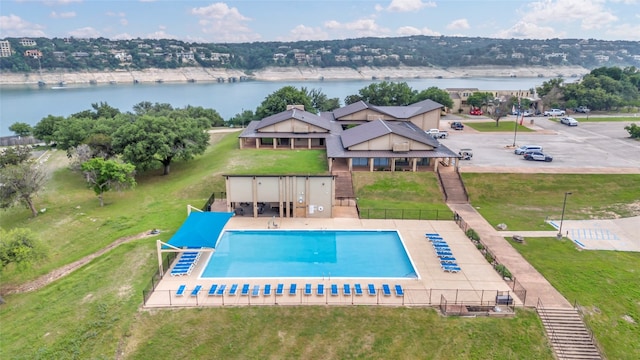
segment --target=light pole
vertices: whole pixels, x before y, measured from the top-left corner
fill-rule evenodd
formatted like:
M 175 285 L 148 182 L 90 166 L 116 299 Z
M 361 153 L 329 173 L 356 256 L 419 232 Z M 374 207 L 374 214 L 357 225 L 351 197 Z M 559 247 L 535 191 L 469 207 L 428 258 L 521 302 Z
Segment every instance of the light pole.
M 562 211 L 560 224 L 559 229 L 557 236 L 558 239 L 562 239 L 562 230 L 564 215 L 566 206 L 567 196 L 573 194 L 570 192 L 565 192 L 564 197 L 563 206 Z
M 517 115 L 515 123 L 514 132 L 514 136 L 513 147 L 517 146 L 516 145 L 517 131 L 518 124 L 518 120 L 520 116 L 521 110 L 521 102 L 519 97 L 518 102 L 518 106 Z

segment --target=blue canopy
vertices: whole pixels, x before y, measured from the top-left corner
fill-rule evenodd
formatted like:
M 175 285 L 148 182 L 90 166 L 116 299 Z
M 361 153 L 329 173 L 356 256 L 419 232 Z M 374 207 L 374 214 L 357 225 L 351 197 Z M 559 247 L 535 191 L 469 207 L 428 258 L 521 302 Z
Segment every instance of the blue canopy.
M 231 212 L 192 212 L 171 239 L 166 243 L 179 248 L 197 248 L 206 247 L 213 248 L 221 232 L 228 221 L 234 214 Z

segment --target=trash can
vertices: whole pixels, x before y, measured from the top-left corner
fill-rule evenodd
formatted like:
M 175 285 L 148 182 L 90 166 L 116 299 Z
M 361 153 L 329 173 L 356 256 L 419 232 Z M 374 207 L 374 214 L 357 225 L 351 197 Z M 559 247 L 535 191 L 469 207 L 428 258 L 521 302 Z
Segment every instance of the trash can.
M 499 305 L 512 305 L 513 303 L 513 298 L 509 295 L 497 295 L 496 298 L 496 304 Z
M 534 125 L 532 124 L 534 124 L 534 119 L 530 119 L 530 124 Z

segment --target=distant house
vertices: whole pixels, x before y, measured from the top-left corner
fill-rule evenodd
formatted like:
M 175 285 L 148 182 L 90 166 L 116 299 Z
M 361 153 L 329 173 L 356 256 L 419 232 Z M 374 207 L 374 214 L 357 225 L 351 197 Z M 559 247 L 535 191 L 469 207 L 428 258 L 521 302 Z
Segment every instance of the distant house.
M 41 57 L 43 56 L 42 52 L 36 49 L 28 49 L 30 50 L 26 50 L 24 54 L 25 57 L 31 57 L 35 59 L 43 58 Z
M 425 100 L 408 106 L 376 106 L 360 101 L 335 110 L 317 115 L 306 111 L 300 106 L 290 106 L 287 110 L 258 121 L 252 121 L 239 136 L 240 148 L 275 149 L 326 149 L 330 171 L 336 166 L 352 171 L 356 170 L 367 171 L 418 171 L 435 170 L 439 161 L 449 164 L 458 155 L 425 132 L 425 130 L 439 127 L 442 105 L 431 100 Z
M 37 44 L 35 40 L 29 39 L 21 39 L 19 43 L 20 43 L 21 46 L 29 47 L 36 46 Z
M 7 40 L 3 40 L 1 41 L 0 42 L 0 57 L 10 57 L 12 54 L 10 42 Z

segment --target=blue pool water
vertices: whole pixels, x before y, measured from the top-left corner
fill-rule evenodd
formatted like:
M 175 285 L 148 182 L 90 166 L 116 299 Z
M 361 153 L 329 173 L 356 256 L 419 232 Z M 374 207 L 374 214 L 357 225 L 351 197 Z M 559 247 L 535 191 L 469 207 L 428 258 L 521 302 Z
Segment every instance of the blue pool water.
M 401 239 L 396 231 L 325 231 L 248 230 L 250 231 L 225 231 L 217 243 L 215 251 L 201 275 L 202 278 L 222 277 L 227 278 L 290 278 L 309 277 L 320 278 L 324 277 L 371 278 L 417 278 L 418 276 L 405 249 Z

